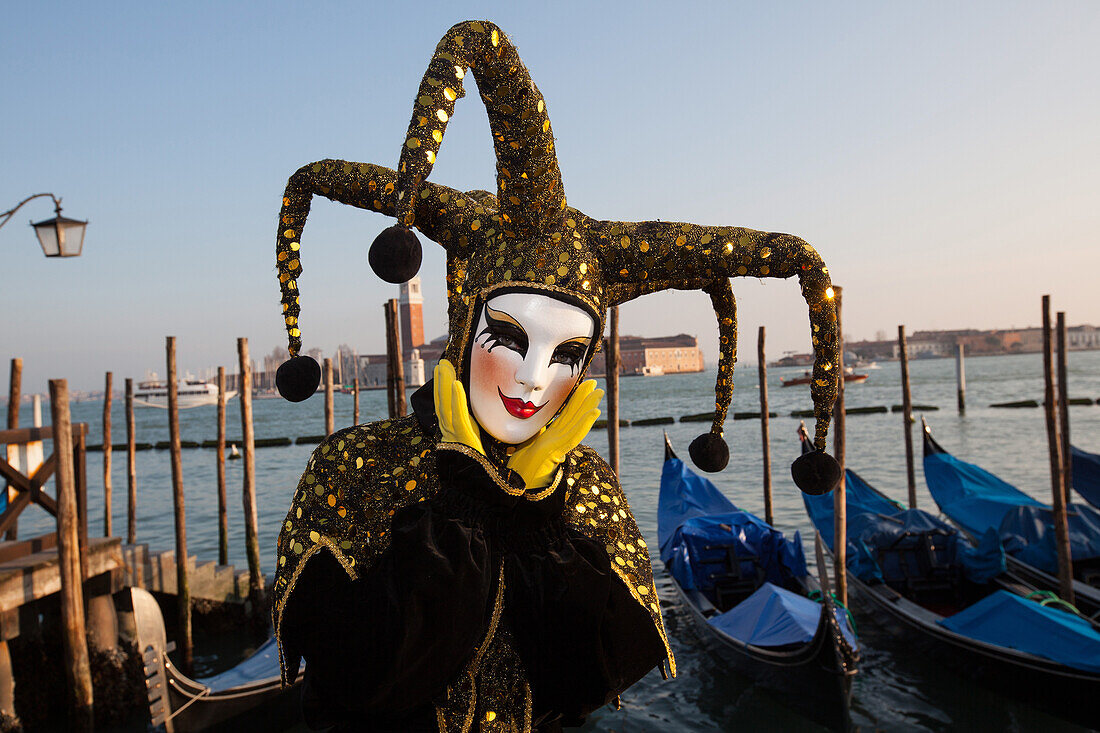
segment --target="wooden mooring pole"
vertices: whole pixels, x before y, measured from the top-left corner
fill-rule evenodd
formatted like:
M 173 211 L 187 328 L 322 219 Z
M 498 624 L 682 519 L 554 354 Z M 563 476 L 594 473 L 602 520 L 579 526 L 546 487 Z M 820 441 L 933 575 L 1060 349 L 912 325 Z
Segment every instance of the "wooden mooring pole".
M 8 429 L 14 429 L 18 428 L 21 403 L 21 389 L 22 359 L 17 357 L 11 359 L 10 368 L 10 379 L 7 424 Z M 6 533 L 6 540 L 13 541 L 18 539 L 17 520 L 11 524 Z M 0 487 L 7 493 L 6 483 L 2 483 Z M 24 471 L 29 467 L 23 466 Z M 11 460 L 10 453 L 7 460 Z
M 956 343 L 956 367 L 957 389 L 957 402 L 959 415 L 965 414 L 965 405 L 966 401 L 965 394 L 966 390 L 965 369 L 965 345 L 961 342 Z
M 323 362 L 324 404 L 325 435 L 331 435 L 335 430 L 334 405 L 334 384 L 333 363 L 331 358 L 324 358 Z
M 1072 478 L 1072 456 L 1070 436 L 1066 343 L 1066 336 L 1065 313 L 1060 311 L 1057 315 L 1057 373 L 1058 405 L 1060 421 L 1060 430 L 1063 471 L 1063 485 L 1064 501 L 1068 513 L 1071 502 Z
M 1046 418 L 1051 471 L 1054 522 L 1058 555 L 1060 597 L 1072 605 L 1075 601 L 1072 580 L 1072 560 L 1067 522 L 1061 441 L 1059 435 L 1058 413 L 1055 389 L 1053 345 L 1050 312 L 1050 296 L 1045 294 L 1042 298 L 1043 347 L 1045 393 L 1044 409 Z
M 240 403 L 242 424 L 242 446 L 244 462 L 243 483 L 242 487 L 247 557 L 249 568 L 249 591 L 253 613 L 259 613 L 263 603 L 264 591 L 264 581 L 261 569 L 258 536 L 258 523 L 255 490 L 255 441 L 252 410 L 252 377 L 248 338 L 238 338 Z
M 357 426 L 360 422 L 360 394 L 359 377 L 355 375 L 353 382 L 353 424 Z
M 619 402 L 620 390 L 619 379 L 621 364 L 619 344 L 619 309 L 617 305 L 610 308 L 608 345 L 605 361 L 605 379 L 607 390 L 607 420 L 609 464 L 617 476 L 620 468 L 620 449 Z
M 190 594 L 187 563 L 188 558 L 187 549 L 185 503 L 182 474 L 181 443 L 179 428 L 178 383 L 176 361 L 176 337 L 169 336 L 166 341 L 169 433 L 176 543 L 176 562 L 178 618 L 177 645 L 180 655 L 182 669 L 189 673 L 193 663 L 193 649 Z
M 136 446 L 135 421 L 133 399 L 133 378 L 125 378 L 125 400 L 127 443 L 127 489 L 128 493 L 127 510 L 127 544 L 136 544 Z
M 907 342 L 904 325 L 898 325 L 899 360 L 901 365 L 901 374 L 903 398 L 903 420 L 906 455 L 907 481 L 909 506 L 912 510 L 917 507 L 915 472 L 912 431 L 912 406 L 907 347 Z
M 384 305 L 386 316 L 387 354 L 387 387 L 391 396 L 390 407 L 390 417 L 402 417 L 406 415 L 406 406 L 403 361 L 400 337 L 400 328 L 398 304 L 398 299 L 391 299 Z
M 391 321 L 390 301 L 383 303 L 386 340 L 387 368 L 387 380 L 386 384 L 388 417 L 392 418 L 396 416 L 396 408 L 394 386 L 393 361 L 393 335 L 394 325 Z
M 841 479 L 834 491 L 834 553 L 837 596 L 842 604 L 848 606 L 846 567 L 846 520 L 845 421 L 844 343 L 842 325 L 842 287 L 834 286 L 837 327 L 838 361 L 838 389 L 834 412 L 835 423 L 834 452 L 840 467 Z
M 773 524 L 773 507 L 770 456 L 769 407 L 767 381 L 767 369 L 765 353 L 765 345 L 766 333 L 764 325 L 758 328 L 758 371 L 760 398 L 762 440 L 763 482 L 765 517 L 767 524 Z
M 105 376 L 105 384 L 102 428 L 103 432 L 103 476 L 104 498 L 104 536 L 108 537 L 112 536 L 112 480 L 111 476 L 112 460 L 111 412 L 112 404 L 113 378 L 112 372 L 108 371 Z
M 61 607 L 65 672 L 70 692 L 71 730 L 92 731 L 94 722 L 93 706 L 94 702 L 84 614 L 83 581 L 79 545 L 79 520 L 76 497 L 74 449 L 67 380 L 49 380 L 50 403 L 54 433 L 54 452 L 57 462 L 56 479 L 58 507 L 58 545 L 61 586 Z
M 228 529 L 225 466 L 226 434 L 226 390 L 225 369 L 222 365 L 217 370 L 217 386 L 218 392 L 217 407 L 216 470 L 218 511 L 219 543 L 218 565 L 228 565 Z

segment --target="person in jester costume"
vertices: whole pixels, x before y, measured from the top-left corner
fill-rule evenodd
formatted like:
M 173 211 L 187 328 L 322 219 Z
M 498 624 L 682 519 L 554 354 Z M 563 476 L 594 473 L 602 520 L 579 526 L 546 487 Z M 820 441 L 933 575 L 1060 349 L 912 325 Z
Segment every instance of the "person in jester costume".
M 285 684 L 295 680 L 304 657 L 303 711 L 311 727 L 387 731 L 553 731 L 576 726 L 654 668 L 674 676 L 675 663 L 664 629 L 647 547 L 614 471 L 582 441 L 598 416 L 602 392 L 583 377 L 599 344 L 607 308 L 662 289 L 702 290 L 710 296 L 718 321 L 721 349 L 712 427 L 690 445 L 691 459 L 705 471 L 724 469 L 730 453 L 721 433 L 732 395 L 737 323 L 730 277 L 798 277 L 809 311 L 814 349 L 815 448 L 791 467 L 797 484 L 806 492 L 828 492 L 839 480 L 838 464 L 823 451 L 836 387 L 836 318 L 828 271 L 813 248 L 793 235 L 685 223 L 600 221 L 567 205 L 545 101 L 505 33 L 488 21 L 468 21 L 453 26 L 437 45 L 419 89 L 397 169 L 330 159 L 306 165 L 289 178 L 280 215 L 276 250 L 290 358 L 276 377 L 282 395 L 297 402 L 314 393 L 320 377 L 316 361 L 298 354 L 302 232 L 313 195 L 394 216 L 398 223 L 380 234 L 370 249 L 369 262 L 381 279 L 398 284 L 416 275 L 422 255 L 413 227 L 446 250 L 449 341 L 431 381 L 411 397 L 413 415 L 343 429 L 326 438 L 309 460 L 279 537 L 273 616 Z M 497 192 L 459 191 L 427 180 L 467 74 L 471 71 L 487 109 L 497 158 Z

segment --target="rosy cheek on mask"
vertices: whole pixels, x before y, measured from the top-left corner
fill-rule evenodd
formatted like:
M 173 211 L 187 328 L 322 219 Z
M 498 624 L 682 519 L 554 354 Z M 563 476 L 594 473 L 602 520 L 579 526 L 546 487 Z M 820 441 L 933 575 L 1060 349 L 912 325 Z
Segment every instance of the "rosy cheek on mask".
M 471 356 L 471 379 L 476 387 L 480 388 L 482 392 L 495 394 L 498 385 L 507 391 L 506 385 L 513 384 L 516 370 L 521 360 L 515 353 L 501 347 L 496 348 L 490 354 L 488 349 L 479 344 L 475 344 Z M 511 360 L 508 355 L 515 355 Z
M 555 413 L 579 381 L 579 374 L 568 378 L 555 380 L 546 391 L 544 399 L 548 404 L 546 409 L 553 409 Z

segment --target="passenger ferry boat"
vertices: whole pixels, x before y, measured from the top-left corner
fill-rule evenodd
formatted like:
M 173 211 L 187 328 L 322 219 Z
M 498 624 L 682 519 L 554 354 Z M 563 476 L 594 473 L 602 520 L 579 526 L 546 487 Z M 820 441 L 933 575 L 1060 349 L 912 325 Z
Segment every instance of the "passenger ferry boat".
M 182 380 L 179 380 L 177 388 L 178 405 L 181 410 L 204 405 L 217 405 L 218 390 L 216 385 L 200 380 L 189 375 Z M 145 381 L 139 382 L 134 394 L 134 403 L 139 406 L 163 408 L 168 408 L 168 383 L 164 380 L 160 380 L 155 372 L 147 373 Z M 226 390 L 226 401 L 237 395 L 237 390 Z

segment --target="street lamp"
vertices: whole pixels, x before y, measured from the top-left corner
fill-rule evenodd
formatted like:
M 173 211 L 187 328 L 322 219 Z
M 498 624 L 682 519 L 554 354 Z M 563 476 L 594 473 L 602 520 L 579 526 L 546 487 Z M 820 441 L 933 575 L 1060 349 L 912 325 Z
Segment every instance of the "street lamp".
M 49 196 L 55 203 L 55 218 L 31 223 L 46 257 L 75 257 L 81 254 L 87 221 L 80 221 L 61 216 L 61 200 L 51 193 L 39 193 L 26 198 L 10 210 L 0 213 L 0 227 L 4 226 L 23 205 L 36 198 Z

